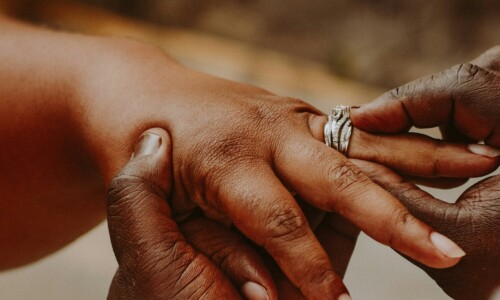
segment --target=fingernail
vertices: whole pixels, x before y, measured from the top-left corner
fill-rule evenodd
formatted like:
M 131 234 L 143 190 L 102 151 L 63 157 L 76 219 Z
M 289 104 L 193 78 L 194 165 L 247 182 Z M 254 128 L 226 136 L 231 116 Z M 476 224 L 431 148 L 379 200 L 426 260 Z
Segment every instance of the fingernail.
M 151 133 L 144 133 L 140 138 L 135 147 L 134 154 L 133 152 L 132 158 L 141 156 L 148 155 L 155 153 L 159 148 L 161 144 L 161 137 L 158 135 Z
M 265 288 L 262 286 L 254 282 L 248 282 L 243 285 L 241 289 L 243 294 L 246 299 L 253 300 L 269 300 L 269 297 Z
M 341 295 L 340 295 L 338 299 L 339 300 L 352 300 L 352 299 L 349 294 L 345 293 Z
M 430 234 L 430 238 L 435 247 L 440 250 L 443 254 L 450 258 L 457 258 L 465 256 L 466 253 L 457 245 L 451 240 L 445 236 L 437 232 L 433 232 Z
M 481 155 L 489 157 L 495 157 L 500 156 L 500 150 L 486 145 L 478 144 L 470 144 L 467 146 L 470 152 Z

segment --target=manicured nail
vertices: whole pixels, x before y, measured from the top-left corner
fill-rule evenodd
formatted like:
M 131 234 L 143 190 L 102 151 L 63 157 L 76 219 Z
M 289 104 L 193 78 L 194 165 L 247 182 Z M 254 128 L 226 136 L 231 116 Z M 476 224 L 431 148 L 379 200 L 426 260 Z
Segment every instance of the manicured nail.
M 134 153 L 132 156 L 132 158 L 141 156 L 148 155 L 155 153 L 159 148 L 161 144 L 161 137 L 158 135 L 151 133 L 144 133 L 140 138 L 135 147 Z
M 338 299 L 339 300 L 352 300 L 352 299 L 349 294 L 345 293 L 341 295 L 340 295 Z
M 486 145 L 478 144 L 470 144 L 467 146 L 470 152 L 481 155 L 489 157 L 495 157 L 500 156 L 500 150 Z
M 254 282 L 247 282 L 241 287 L 242 293 L 246 299 L 253 300 L 269 300 L 269 297 L 265 288 L 262 286 Z
M 433 232 L 430 234 L 430 238 L 435 247 L 440 250 L 443 254 L 450 258 L 457 258 L 465 256 L 466 253 L 457 245 L 451 240 L 445 236 L 437 232 Z

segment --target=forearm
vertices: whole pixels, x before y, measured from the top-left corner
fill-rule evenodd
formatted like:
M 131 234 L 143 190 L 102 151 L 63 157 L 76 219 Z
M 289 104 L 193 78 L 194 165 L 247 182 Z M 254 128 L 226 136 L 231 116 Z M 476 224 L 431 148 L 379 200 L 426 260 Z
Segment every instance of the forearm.
M 120 48 L 127 48 L 128 42 L 109 38 L 89 37 L 34 28 L 8 20 L 0 19 L 0 136 L 3 145 L 0 154 L 0 191 L 2 195 L 0 202 L 1 217 L 0 222 L 0 269 L 17 266 L 45 256 L 70 242 L 100 222 L 105 216 L 105 178 L 110 178 L 129 157 L 134 137 L 129 131 L 141 126 L 136 122 L 127 126 L 127 119 L 115 108 L 109 107 L 115 111 L 97 112 L 93 109 L 106 109 L 107 104 L 96 94 L 103 93 L 96 88 L 101 85 L 112 84 L 108 82 L 92 83 L 93 78 L 100 81 L 105 77 L 98 72 L 113 71 L 112 65 L 121 65 L 120 60 L 125 60 L 124 49 L 120 55 Z M 97 65 L 107 63 L 104 67 Z M 125 47 L 116 44 L 123 43 Z

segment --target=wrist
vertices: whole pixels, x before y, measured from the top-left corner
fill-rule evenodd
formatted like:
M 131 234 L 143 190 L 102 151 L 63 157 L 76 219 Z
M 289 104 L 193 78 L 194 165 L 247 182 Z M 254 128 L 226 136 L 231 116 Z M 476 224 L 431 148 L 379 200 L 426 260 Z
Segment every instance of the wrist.
M 78 128 L 78 136 L 90 157 L 95 164 L 106 184 L 110 181 L 129 159 L 139 135 L 145 130 L 151 127 L 167 127 L 166 114 L 158 111 L 165 111 L 169 92 L 161 91 L 154 91 L 155 87 L 167 85 L 166 76 L 170 75 L 173 69 L 185 69 L 169 58 L 157 48 L 143 43 L 121 38 L 97 37 L 89 42 L 89 48 L 93 54 L 79 67 L 76 86 L 76 99 L 72 106 L 72 111 L 76 111 L 74 122 Z

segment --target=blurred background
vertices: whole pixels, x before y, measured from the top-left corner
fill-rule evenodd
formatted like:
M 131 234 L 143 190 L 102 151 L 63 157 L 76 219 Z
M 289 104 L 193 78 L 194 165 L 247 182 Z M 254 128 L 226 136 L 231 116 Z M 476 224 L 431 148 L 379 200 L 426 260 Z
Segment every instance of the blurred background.
M 158 45 L 175 58 L 196 69 L 233 80 L 255 84 L 279 94 L 302 98 L 326 112 L 336 103 L 354 104 L 368 102 L 382 92 L 429 73 L 436 72 L 473 58 L 490 47 L 500 43 L 500 0 L 436 0 L 432 1 L 412 0 L 403 1 L 389 0 L 372 1 L 366 0 L 231 0 L 45 0 L 0 0 L 0 11 L 27 21 L 57 29 L 93 34 L 126 36 Z M 105 222 L 68 247 L 32 265 L 0 274 L 0 299 L 104 299 L 108 288 L 116 267 Z M 449 299 L 425 274 L 390 249 L 377 244 L 362 234 L 346 275 L 346 283 L 355 299 Z M 466 187 L 443 191 L 426 189 L 445 201 L 453 201 Z M 425 132 L 436 136 L 434 131 Z

